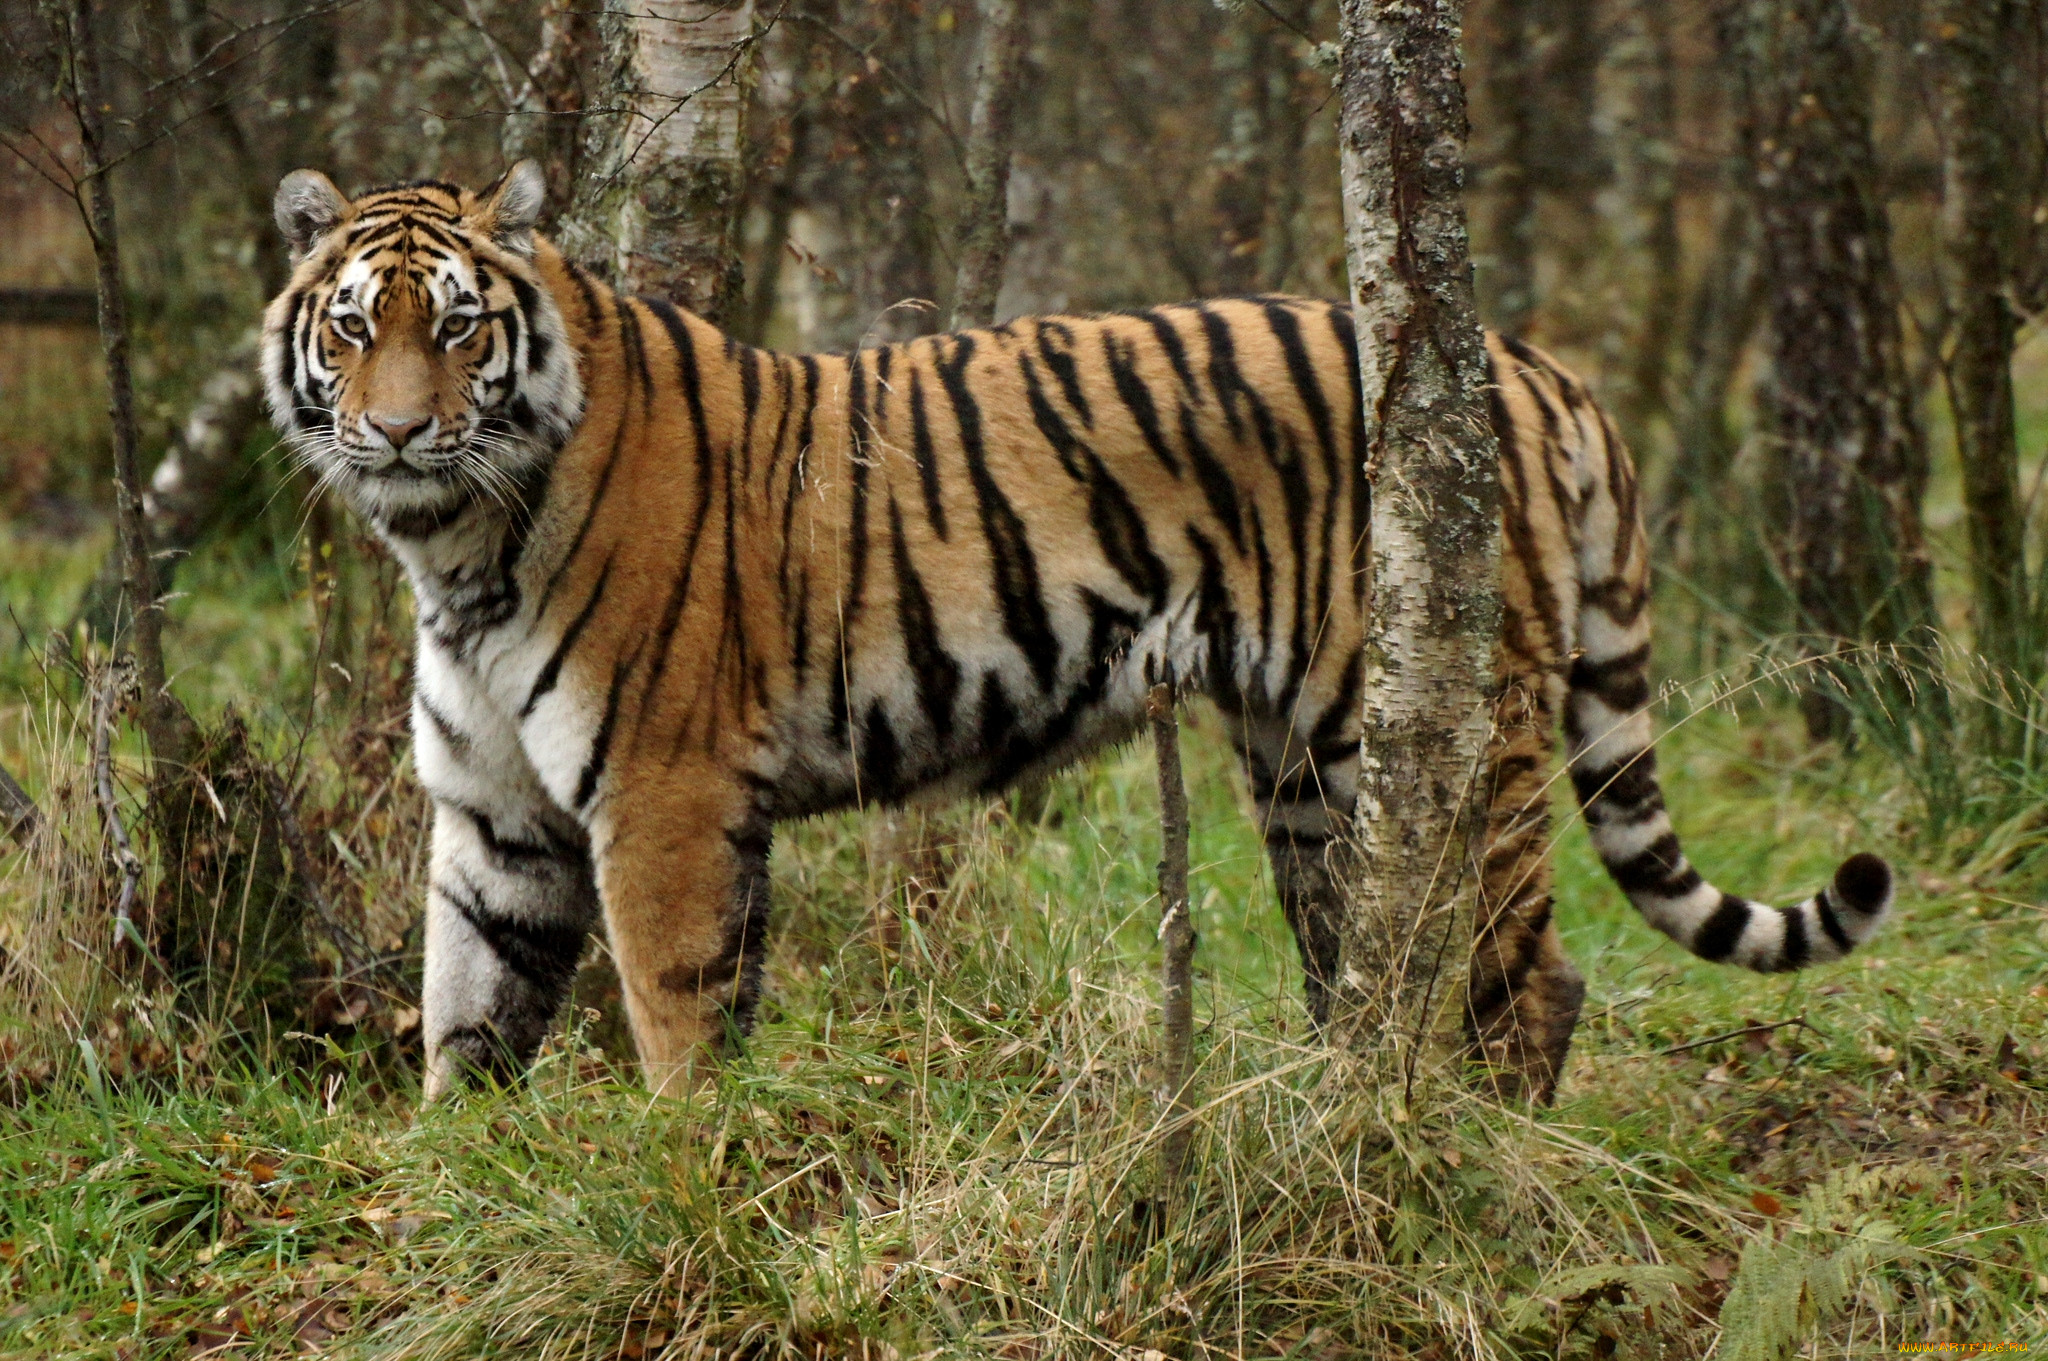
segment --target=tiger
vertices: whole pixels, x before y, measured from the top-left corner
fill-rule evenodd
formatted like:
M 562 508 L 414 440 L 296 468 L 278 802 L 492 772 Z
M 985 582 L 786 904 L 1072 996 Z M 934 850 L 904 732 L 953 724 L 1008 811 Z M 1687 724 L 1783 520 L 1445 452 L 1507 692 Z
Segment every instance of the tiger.
M 658 1094 L 702 1086 L 749 1023 L 762 991 L 774 827 L 833 810 L 998 791 L 1135 734 L 1159 678 L 1214 701 L 1243 767 L 1313 1014 L 1326 1021 L 1337 976 L 1339 889 L 1329 856 L 1353 811 L 1360 756 L 1369 507 L 1357 341 L 1347 304 L 1274 295 L 1035 319 L 836 354 L 782 354 L 746 345 L 671 302 L 612 289 L 540 235 L 544 175 L 522 161 L 481 191 L 427 179 L 344 195 L 318 171 L 287 175 L 273 204 L 295 268 L 263 319 L 262 374 L 273 419 L 294 452 L 389 546 L 415 594 L 414 767 L 432 806 L 422 1003 L 425 1099 L 524 1072 L 563 1005 L 589 933 L 604 931 L 645 1083 Z M 1493 682 L 1507 712 L 1494 745 L 1465 1023 L 1473 1054 L 1529 1099 L 1551 1099 L 1586 991 L 1552 920 L 1548 794 L 1557 727 L 1594 848 L 1647 922 L 1699 957 L 1769 972 L 1839 959 L 1875 932 L 1893 901 L 1893 873 L 1878 855 L 1853 854 L 1814 896 L 1783 910 L 1721 891 L 1683 856 L 1658 782 L 1650 707 L 1649 561 L 1635 469 L 1615 427 L 1580 380 L 1536 347 L 1489 333 L 1491 420 L 1500 445 L 1503 621 Z

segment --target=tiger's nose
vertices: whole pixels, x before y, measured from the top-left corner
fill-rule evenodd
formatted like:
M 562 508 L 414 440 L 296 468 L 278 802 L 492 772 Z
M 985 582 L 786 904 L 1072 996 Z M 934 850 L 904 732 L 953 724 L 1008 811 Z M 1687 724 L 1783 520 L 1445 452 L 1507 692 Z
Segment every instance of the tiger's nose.
M 394 451 L 402 451 L 411 439 L 431 423 L 431 417 L 401 417 L 395 418 L 372 416 L 368 418 L 370 425 L 383 435 Z

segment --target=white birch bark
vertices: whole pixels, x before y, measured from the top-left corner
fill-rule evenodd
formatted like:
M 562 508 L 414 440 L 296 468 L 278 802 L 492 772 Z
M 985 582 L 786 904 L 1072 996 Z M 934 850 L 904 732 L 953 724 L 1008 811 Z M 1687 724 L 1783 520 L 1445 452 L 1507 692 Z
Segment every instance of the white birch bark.
M 753 0 L 605 0 L 599 24 L 604 54 L 592 105 L 585 115 L 587 136 L 581 181 L 560 233 L 565 253 L 600 269 L 614 284 L 633 292 L 659 295 L 721 324 L 741 295 L 736 235 L 744 185 L 744 119 L 755 59 Z
M 1458 57 L 1461 0 L 1343 0 L 1340 91 L 1343 198 L 1366 422 L 1361 443 L 1373 492 L 1366 563 L 1370 596 L 1355 853 L 1336 867 L 1345 907 L 1332 1016 L 1337 1032 L 1380 1061 L 1382 1077 L 1413 1076 L 1417 1061 L 1462 1027 L 1484 806 L 1478 795 L 1491 724 L 1499 614 L 1498 449 L 1486 409 L 1487 364 L 1474 306 L 1462 192 L 1466 120 Z

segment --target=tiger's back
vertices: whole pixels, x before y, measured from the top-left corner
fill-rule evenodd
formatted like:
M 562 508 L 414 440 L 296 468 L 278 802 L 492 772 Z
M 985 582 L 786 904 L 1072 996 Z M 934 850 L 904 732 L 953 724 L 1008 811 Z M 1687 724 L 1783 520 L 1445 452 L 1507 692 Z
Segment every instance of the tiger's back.
M 416 727 L 420 771 L 437 804 L 426 1011 L 431 1091 L 468 1065 L 521 1064 L 558 1004 L 583 934 L 602 912 L 649 1078 L 670 1081 L 756 996 L 766 928 L 768 844 L 774 821 L 853 803 L 1000 786 L 1133 730 L 1155 678 L 1208 692 L 1234 729 L 1315 1006 L 1336 963 L 1326 844 L 1351 811 L 1358 753 L 1366 525 L 1357 356 L 1347 308 L 1293 297 L 1236 299 L 1099 317 L 1037 319 L 841 356 L 785 356 L 748 348 L 663 302 L 616 296 L 532 237 L 520 171 L 484 197 L 427 185 L 348 202 L 301 183 L 325 225 L 298 244 L 308 258 L 272 313 L 266 365 L 281 426 L 333 444 L 345 489 L 406 562 L 422 604 Z M 1582 385 L 1538 351 L 1490 341 L 1504 493 L 1502 695 L 1470 1012 L 1474 1034 L 1514 1085 L 1542 1094 L 1553 1084 L 1583 992 L 1549 921 L 1546 796 L 1553 727 L 1562 714 L 1578 788 L 1603 859 L 1650 920 L 1700 954 L 1770 969 L 1836 956 L 1874 928 L 1891 890 L 1882 862 L 1858 856 L 1816 897 L 1785 911 L 1721 893 L 1684 862 L 1655 781 L 1648 718 L 1648 564 L 1628 455 Z M 444 369 L 430 420 L 395 377 Z M 499 447 L 500 475 L 464 469 L 463 455 Z M 564 410 L 563 353 L 575 356 L 576 409 Z
M 809 484 L 778 490 L 795 507 L 776 573 L 794 584 L 774 605 L 788 616 L 790 697 L 783 786 L 798 812 L 861 798 L 891 799 L 927 786 L 1000 788 L 1033 769 L 1057 765 L 1133 727 L 1150 683 L 1167 678 L 1206 690 L 1239 720 L 1262 723 L 1285 717 L 1307 741 L 1340 742 L 1341 712 L 1356 699 L 1363 579 L 1354 568 L 1369 502 L 1350 458 L 1358 407 L 1349 314 L 1321 303 L 1275 297 L 1103 317 L 1038 319 L 822 360 L 835 414 L 808 457 Z M 740 351 L 740 366 L 791 362 Z

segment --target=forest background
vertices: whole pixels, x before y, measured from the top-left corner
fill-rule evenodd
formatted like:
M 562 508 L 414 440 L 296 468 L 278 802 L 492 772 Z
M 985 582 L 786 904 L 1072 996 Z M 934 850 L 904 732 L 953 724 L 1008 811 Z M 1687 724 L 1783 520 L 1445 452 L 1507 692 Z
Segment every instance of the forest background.
M 1291 947 L 1214 723 L 1191 717 L 1201 1119 L 1185 1187 L 1164 1187 L 1154 1152 L 1154 813 L 1146 752 L 1120 751 L 1024 797 L 935 816 L 929 829 L 870 814 L 793 829 L 778 845 L 773 1007 L 710 1101 L 652 1108 L 609 1065 L 618 1044 L 600 970 L 531 1085 L 416 1118 L 417 960 L 425 811 L 405 750 L 409 602 L 389 557 L 284 461 L 257 406 L 248 333 L 287 265 L 268 208 L 282 173 L 309 164 L 348 188 L 425 174 L 480 185 L 513 153 L 542 156 L 563 204 L 586 169 L 579 112 L 602 104 L 596 16 L 562 0 L 133 1 L 97 11 L 142 460 L 167 607 L 167 671 L 200 726 L 218 828 L 175 877 L 127 856 L 153 846 L 142 739 L 118 722 L 113 466 L 90 234 L 69 189 L 82 151 L 59 60 L 62 7 L 0 3 L 0 224 L 0 767 L 17 779 L 0 905 L 0 1355 L 823 1356 L 1877 1355 L 1910 1343 L 2048 1342 L 2043 675 L 2048 669 L 2039 495 L 2048 427 L 2048 94 L 2042 5 L 2001 0 L 1475 0 L 1466 8 L 1467 198 L 1482 319 L 1558 352 L 1602 394 L 1644 466 L 1657 557 L 1666 782 L 1694 858 L 1740 891 L 1790 902 L 1852 849 L 1879 848 L 1905 868 L 1899 918 L 1869 953 L 1833 970 L 1759 980 L 1693 962 L 1634 920 L 1561 805 L 1559 916 L 1592 993 L 1558 1106 L 1540 1113 L 1473 1100 L 1424 1128 L 1403 1128 L 1310 1039 Z M 1344 293 L 1330 0 L 1044 0 L 1025 16 L 998 315 L 1113 308 L 1230 292 Z M 788 349 L 845 348 L 939 330 L 954 310 L 984 12 L 969 0 L 795 0 L 754 6 L 745 62 L 738 286 L 720 304 L 740 338 Z M 167 878 L 211 887 L 180 948 L 205 985 L 170 988 L 122 903 L 162 904 Z

